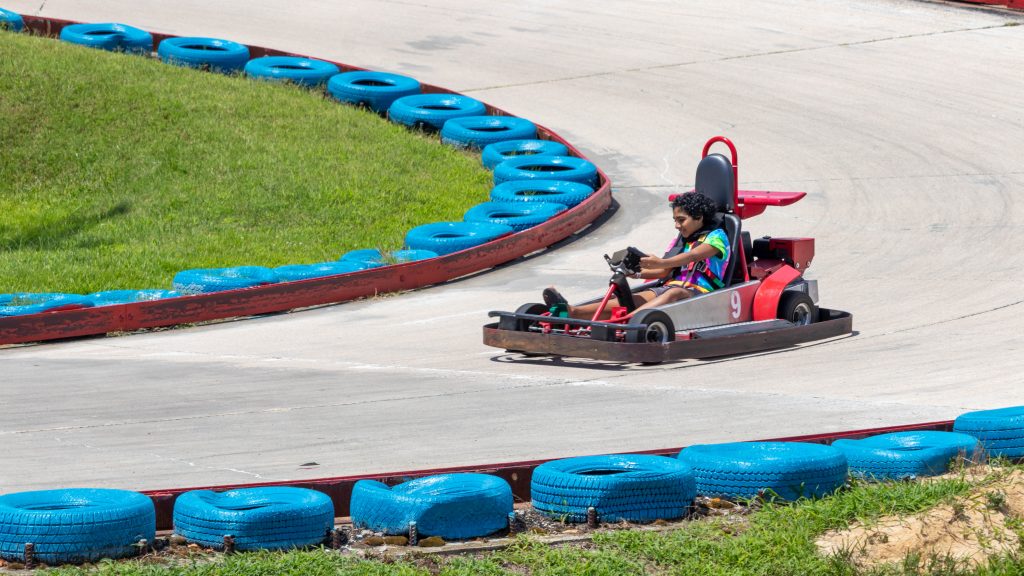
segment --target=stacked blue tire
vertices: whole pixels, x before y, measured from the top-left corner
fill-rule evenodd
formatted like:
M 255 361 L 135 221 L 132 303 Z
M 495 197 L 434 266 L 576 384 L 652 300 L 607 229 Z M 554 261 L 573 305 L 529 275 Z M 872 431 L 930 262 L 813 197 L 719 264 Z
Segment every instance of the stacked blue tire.
M 92 562 L 104 558 L 119 558 L 135 555 L 139 550 L 136 545 L 144 539 L 151 543 L 155 536 L 155 508 L 150 498 L 139 493 L 120 490 L 79 488 L 15 493 L 0 496 L 0 558 L 11 561 L 23 562 L 25 543 L 34 544 L 36 559 L 47 564 Z
M 979 440 L 989 456 L 1015 459 L 1024 458 L 1024 406 L 1018 406 L 998 409 L 969 412 L 961 415 L 955 419 L 953 431 L 971 435 Z
M 524 180 L 507 181 L 497 185 L 491 190 L 490 200 L 496 202 L 545 202 L 561 204 L 570 207 L 577 206 L 595 192 L 591 186 L 577 182 L 554 180 L 539 180 L 531 179 Z
M 60 34 L 61 40 L 80 45 L 111 51 L 121 51 L 146 55 L 152 52 L 153 44 L 152 34 L 138 28 L 118 23 L 84 23 L 70 25 L 63 28 Z
M 154 289 L 148 290 L 112 290 L 93 293 L 88 295 L 94 306 L 102 306 L 134 303 L 139 302 L 152 301 L 176 297 L 180 295 L 178 292 L 172 290 Z
M 165 63 L 194 68 L 207 68 L 211 70 L 226 73 L 241 71 L 249 59 L 249 52 L 248 47 L 239 43 L 222 39 L 199 37 L 177 37 L 164 39 L 158 47 L 158 55 Z
M 548 140 L 528 139 L 521 140 L 508 140 L 487 145 L 483 149 L 481 153 L 481 162 L 486 169 L 493 170 L 495 166 L 508 159 L 519 156 L 534 156 L 545 155 L 564 156 L 569 154 L 568 147 L 558 142 Z
M 399 98 L 392 103 L 388 110 L 388 117 L 393 122 L 411 127 L 428 128 L 439 131 L 449 119 L 486 114 L 486 106 L 478 100 L 465 96 L 454 94 L 434 94 L 410 95 Z
M 8 30 L 16 32 L 20 32 L 24 26 L 23 18 L 18 14 L 12 11 L 0 8 L 0 31 L 4 30 Z
M 279 277 L 269 268 L 258 266 L 238 266 L 240 267 L 205 269 L 193 269 L 182 271 L 176 274 L 173 280 L 173 286 L 175 290 L 183 294 L 199 294 L 246 288 L 280 282 Z
M 977 439 L 967 434 L 937 431 L 918 431 L 883 434 L 857 440 L 838 439 L 831 445 L 842 452 L 847 458 L 851 475 L 868 479 L 883 480 L 894 480 L 938 475 L 947 471 L 951 461 L 961 455 L 969 460 L 974 459 L 980 447 Z
M 13 293 L 9 294 L 0 294 L 0 317 L 7 316 L 17 316 L 41 313 L 42 312 L 91 307 L 95 305 L 89 297 L 75 294 L 53 293 Z
M 508 140 L 533 139 L 537 136 L 536 126 L 530 121 L 520 118 L 508 116 L 468 116 L 448 120 L 441 129 L 440 136 L 443 143 L 463 148 L 472 148 L 479 149 L 491 144 Z
M 390 534 L 408 534 L 411 521 L 416 523 L 418 534 L 425 536 L 438 536 L 448 539 L 460 539 L 484 536 L 505 528 L 509 514 L 513 511 L 513 498 L 510 486 L 501 478 L 484 474 L 463 473 L 431 476 L 417 479 L 392 487 L 373 480 L 360 480 L 353 488 L 350 509 L 353 526 Z
M 412 229 L 406 234 L 405 241 L 406 245 L 409 249 L 430 251 L 439 255 L 445 255 L 474 247 L 486 243 L 513 232 L 511 226 L 482 222 L 441 222 L 422 225 Z
M 681 518 L 688 513 L 696 494 L 696 485 L 692 470 L 682 462 L 668 457 L 645 455 L 607 455 L 569 458 L 547 462 L 534 469 L 531 482 L 532 505 L 538 512 L 565 521 L 578 523 L 586 521 L 588 508 L 594 507 L 601 521 L 609 522 L 626 521 L 640 522 Z
M 355 71 L 338 74 L 330 78 L 327 85 L 327 91 L 331 96 L 340 101 L 356 105 L 363 105 L 379 114 L 384 114 L 396 99 L 401 97 L 419 93 L 421 89 L 420 83 L 412 78 L 396 74 L 368 71 Z
M 301 86 L 312 87 L 325 85 L 329 79 L 340 72 L 339 67 L 329 62 L 303 57 L 273 56 L 251 59 L 244 65 L 244 71 L 247 76 L 259 79 L 282 82 L 290 82 Z
M 519 232 L 540 224 L 559 214 L 566 209 L 565 205 L 541 202 L 485 202 L 477 205 L 469 209 L 464 216 L 464 222 L 483 222 L 510 226 L 514 231 Z
M 682 450 L 677 458 L 693 468 L 696 479 L 698 495 L 736 499 L 748 499 L 773 493 L 784 500 L 795 500 L 802 497 L 820 497 L 830 494 L 845 484 L 848 471 L 847 458 L 836 448 L 824 445 L 794 442 L 739 442 L 733 443 L 691 446 Z
M 524 180 L 561 180 L 578 182 L 594 188 L 598 185 L 599 176 L 596 166 L 587 160 L 570 156 L 522 156 L 510 158 L 494 167 L 493 180 L 496 185 L 509 181 Z
M 261 487 L 217 492 L 202 490 L 187 492 L 179 496 L 175 502 L 173 516 L 175 533 L 190 541 L 209 548 L 223 549 L 225 536 L 232 535 L 237 550 L 276 550 L 317 545 L 323 542 L 334 525 L 334 509 L 330 498 L 324 494 L 313 490 L 289 487 Z
M 281 282 L 287 282 L 345 274 L 365 269 L 369 267 L 361 262 L 349 261 L 334 261 L 312 264 L 302 264 L 281 266 L 273 269 L 274 273 Z

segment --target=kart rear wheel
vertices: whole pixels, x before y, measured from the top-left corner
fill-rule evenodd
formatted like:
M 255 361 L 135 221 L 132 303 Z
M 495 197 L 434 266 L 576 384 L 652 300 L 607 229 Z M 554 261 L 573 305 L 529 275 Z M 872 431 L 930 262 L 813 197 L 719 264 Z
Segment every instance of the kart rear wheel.
M 626 330 L 625 341 L 629 343 L 667 343 L 675 340 L 675 331 L 674 324 L 670 317 L 661 310 L 644 310 L 634 315 L 627 325 L 632 326 L 643 324 L 647 325 L 646 329 L 638 330 Z
M 818 314 L 817 308 L 810 297 L 806 294 L 802 292 L 792 291 L 786 291 L 781 295 L 778 311 L 778 316 L 780 319 L 787 320 L 799 326 L 803 326 L 811 324 L 816 321 Z

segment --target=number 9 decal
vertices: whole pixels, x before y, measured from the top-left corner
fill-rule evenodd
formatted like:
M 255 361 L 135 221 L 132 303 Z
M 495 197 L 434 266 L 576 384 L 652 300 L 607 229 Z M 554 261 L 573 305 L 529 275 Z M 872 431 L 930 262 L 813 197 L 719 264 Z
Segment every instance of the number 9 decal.
M 740 318 L 741 312 L 741 298 L 739 292 L 733 291 L 730 298 L 731 310 L 732 319 L 736 319 Z

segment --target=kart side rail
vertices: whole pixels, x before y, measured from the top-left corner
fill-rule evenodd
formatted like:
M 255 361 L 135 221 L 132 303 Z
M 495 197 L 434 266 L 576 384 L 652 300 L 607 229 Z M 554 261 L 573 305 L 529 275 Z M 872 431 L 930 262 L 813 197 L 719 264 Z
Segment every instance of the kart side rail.
M 554 332 L 546 333 L 515 330 L 501 327 L 501 321 L 483 326 L 483 341 L 486 345 L 529 354 L 575 357 L 626 363 L 658 363 L 676 360 L 710 358 L 746 354 L 785 347 L 842 336 L 852 332 L 852 314 L 843 311 L 821 308 L 816 322 L 800 326 L 787 323 L 767 322 L 762 325 L 751 323 L 749 329 L 714 337 L 693 338 L 664 343 L 624 343 L 595 338 L 580 337 Z M 641 329 L 643 325 L 631 326 L 601 322 L 520 314 L 491 312 L 515 327 L 516 320 L 538 320 L 557 325 L 587 326 L 620 330 Z

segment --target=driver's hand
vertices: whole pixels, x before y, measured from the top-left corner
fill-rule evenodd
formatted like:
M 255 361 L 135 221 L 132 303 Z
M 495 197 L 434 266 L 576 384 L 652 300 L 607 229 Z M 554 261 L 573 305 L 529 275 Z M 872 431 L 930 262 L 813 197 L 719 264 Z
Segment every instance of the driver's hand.
M 642 268 L 646 269 L 651 268 L 660 268 L 664 266 L 664 260 L 661 258 L 653 256 L 645 256 L 640 259 L 640 263 Z

